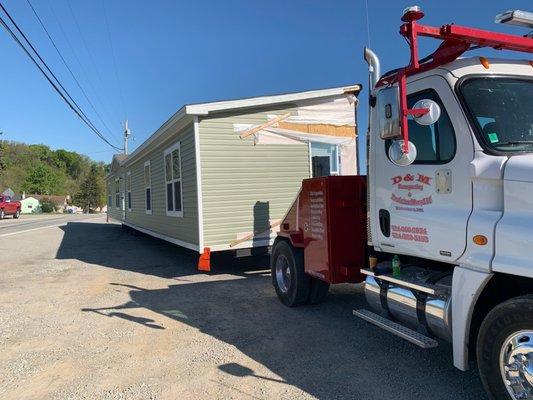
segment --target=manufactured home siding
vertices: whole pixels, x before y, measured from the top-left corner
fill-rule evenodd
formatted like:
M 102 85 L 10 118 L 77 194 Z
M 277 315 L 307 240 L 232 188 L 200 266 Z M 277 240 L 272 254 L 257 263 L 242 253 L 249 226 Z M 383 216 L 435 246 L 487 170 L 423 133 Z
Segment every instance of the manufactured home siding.
M 108 193 L 111 197 L 111 206 L 108 205 L 108 214 L 111 218 L 116 219 L 122 219 L 122 212 L 120 208 L 115 207 L 115 179 L 119 178 L 120 170 L 119 170 L 108 178 Z M 121 187 L 120 195 L 120 199 L 122 199 L 122 189 Z
M 308 146 L 304 144 L 291 145 L 281 144 L 262 144 L 254 146 L 253 138 L 240 139 L 238 133 L 234 133 L 234 124 L 248 124 L 257 125 L 268 121 L 267 115 L 282 115 L 290 111 L 294 111 L 296 107 L 288 105 L 283 108 L 267 108 L 247 110 L 246 112 L 234 112 L 200 120 L 199 127 L 204 229 L 204 240 L 205 246 L 219 249 L 237 239 L 238 235 L 262 230 L 268 227 L 268 221 L 281 219 L 289 208 L 296 196 L 303 179 L 309 177 L 309 161 Z
M 132 162 L 120 167 L 120 174 L 126 177 L 127 172 L 131 173 L 132 208 L 130 212 L 127 207 L 127 192 L 125 192 L 126 205 L 125 222 L 180 241 L 197 246 L 199 243 L 196 171 L 196 166 L 194 136 L 194 127 L 190 125 L 164 142 L 156 145 L 145 155 L 136 159 Z M 166 216 L 166 192 L 164 162 L 164 150 L 180 141 L 183 209 L 183 217 Z M 144 165 L 146 161 L 150 161 L 151 179 L 152 214 L 146 213 L 145 200 Z M 121 210 L 114 210 L 114 202 L 110 216 L 116 219 L 121 219 Z

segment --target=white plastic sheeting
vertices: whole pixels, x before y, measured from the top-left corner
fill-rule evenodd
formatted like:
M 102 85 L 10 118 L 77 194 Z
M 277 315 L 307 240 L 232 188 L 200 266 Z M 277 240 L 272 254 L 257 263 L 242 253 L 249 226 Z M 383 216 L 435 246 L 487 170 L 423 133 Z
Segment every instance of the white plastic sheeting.
M 355 108 L 357 104 L 357 98 L 351 94 L 344 97 L 339 97 L 325 101 L 322 99 L 309 101 L 302 105 L 298 105 L 297 115 L 293 115 L 283 121 L 292 123 L 313 124 L 325 124 L 339 126 L 355 126 Z M 267 117 L 272 118 L 278 117 L 275 115 Z
M 323 143 L 338 146 L 341 162 L 340 175 L 353 175 L 357 173 L 356 168 L 357 162 L 355 137 L 337 136 L 303 132 L 289 129 L 284 129 L 274 126 L 269 126 L 252 135 L 255 144 L 306 145 L 310 143 Z M 292 115 L 282 121 L 294 124 L 306 124 L 310 125 L 319 124 L 339 126 L 356 126 L 355 114 L 355 108 L 357 104 L 357 99 L 353 94 L 331 99 L 319 99 L 298 104 L 296 115 Z M 250 124 L 234 124 L 235 133 L 241 133 L 254 127 Z M 268 115 L 268 119 L 274 119 L 280 115 Z
M 356 166 L 356 142 L 355 138 L 331 136 L 305 133 L 297 131 L 268 127 L 254 135 L 254 142 L 257 144 L 279 144 L 294 145 L 312 143 L 323 143 L 338 146 L 341 161 L 340 172 L 341 175 L 354 175 L 357 173 Z

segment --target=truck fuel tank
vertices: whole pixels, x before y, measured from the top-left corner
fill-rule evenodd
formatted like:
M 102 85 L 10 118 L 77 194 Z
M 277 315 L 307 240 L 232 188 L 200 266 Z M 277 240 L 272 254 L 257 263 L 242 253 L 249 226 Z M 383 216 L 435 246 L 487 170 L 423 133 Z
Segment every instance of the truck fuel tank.
M 374 276 L 368 276 L 365 281 L 365 297 L 370 307 L 380 314 L 387 314 L 394 319 L 415 330 L 421 326 L 425 327 L 427 331 L 437 337 L 450 342 L 452 338 L 451 321 L 451 295 L 430 295 L 384 281 Z M 452 277 L 452 271 L 437 271 L 415 266 L 402 267 L 402 278 L 414 283 L 430 284 L 450 289 L 447 293 L 451 293 Z

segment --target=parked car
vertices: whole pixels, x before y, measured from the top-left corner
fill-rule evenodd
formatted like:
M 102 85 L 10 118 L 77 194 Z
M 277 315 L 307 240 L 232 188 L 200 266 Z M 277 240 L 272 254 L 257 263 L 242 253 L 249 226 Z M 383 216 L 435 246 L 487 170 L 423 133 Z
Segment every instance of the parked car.
M 18 201 L 13 201 L 10 196 L 4 195 L 0 195 L 0 220 L 4 218 L 7 215 L 12 215 L 15 219 L 19 218 L 21 211 L 21 203 Z

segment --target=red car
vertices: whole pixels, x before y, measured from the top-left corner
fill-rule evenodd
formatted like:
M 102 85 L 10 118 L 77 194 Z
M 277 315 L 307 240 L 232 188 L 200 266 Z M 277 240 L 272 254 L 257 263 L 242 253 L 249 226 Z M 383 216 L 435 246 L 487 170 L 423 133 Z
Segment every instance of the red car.
M 21 203 L 18 201 L 13 201 L 10 196 L 4 195 L 0 195 L 0 220 L 4 218 L 7 215 L 12 215 L 15 219 L 19 218 L 21 211 Z

